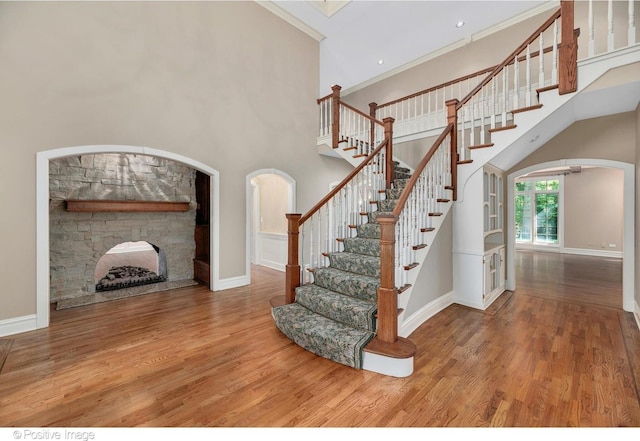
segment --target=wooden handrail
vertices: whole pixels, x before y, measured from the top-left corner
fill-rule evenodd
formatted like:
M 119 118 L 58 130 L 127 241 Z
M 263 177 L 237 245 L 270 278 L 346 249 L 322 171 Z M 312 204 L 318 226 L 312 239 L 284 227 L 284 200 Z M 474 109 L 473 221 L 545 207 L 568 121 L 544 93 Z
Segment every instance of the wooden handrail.
M 376 106 L 377 109 L 392 105 L 418 96 L 440 89 L 444 88 L 453 84 L 456 84 L 471 78 L 493 71 L 496 66 L 493 66 L 474 73 L 466 75 L 462 77 L 452 80 L 446 82 L 403 97 Z
M 319 104 L 323 101 L 325 101 L 331 99 L 333 95 L 333 93 L 332 93 L 317 99 L 317 104 Z
M 449 123 L 434 143 L 431 148 L 416 167 L 405 187 L 398 199 L 395 207 L 392 213 L 395 216 L 399 216 L 401 213 L 412 190 L 419 178 L 422 172 L 438 149 L 446 138 L 455 128 L 453 124 Z
M 384 125 L 383 121 L 381 121 L 367 114 L 348 104 L 343 101 L 340 101 L 340 104 L 345 107 L 354 112 L 365 118 L 374 122 L 379 125 L 384 126 Z
M 468 79 L 476 77 L 494 71 L 498 65 L 495 65 L 488 68 L 446 82 L 403 97 L 382 104 L 372 103 L 369 104 L 370 108 L 374 111 L 394 104 L 432 92 L 438 89 L 442 89 L 448 86 L 462 82 Z M 551 52 L 554 48 L 552 46 L 548 46 L 542 50 L 544 54 Z M 539 56 L 539 50 L 530 54 L 531 59 Z M 526 56 L 520 56 L 517 61 L 521 62 L 526 60 Z M 515 63 L 512 58 L 508 65 Z M 322 99 L 318 99 L 319 103 Z
M 312 216 L 344 187 L 345 187 L 347 183 L 363 169 L 371 160 L 376 155 L 388 144 L 388 140 L 384 139 L 379 145 L 370 155 L 348 174 L 346 178 L 332 190 L 319 202 L 307 212 L 307 213 L 300 217 L 299 224 L 301 225 Z
M 496 66 L 490 74 L 462 99 L 460 101 L 456 107 L 457 111 L 465 104 L 479 91 L 488 84 L 490 80 L 506 66 L 513 62 L 514 58 L 519 54 L 545 30 L 560 17 L 562 8 L 560 8 L 537 29 L 515 50 L 500 64 Z

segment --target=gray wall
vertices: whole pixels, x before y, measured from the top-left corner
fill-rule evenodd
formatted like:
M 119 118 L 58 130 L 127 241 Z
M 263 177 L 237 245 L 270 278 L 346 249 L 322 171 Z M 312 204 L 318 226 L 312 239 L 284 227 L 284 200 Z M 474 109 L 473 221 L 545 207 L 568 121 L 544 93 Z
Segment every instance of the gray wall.
M 564 247 L 576 249 L 623 252 L 623 218 L 624 172 L 619 169 L 596 167 L 594 168 L 583 168 L 581 172 L 567 175 L 564 179 Z M 609 247 L 612 243 L 615 247 Z
M 329 182 L 343 178 L 351 168 L 343 161 L 318 155 L 316 143 L 319 43 L 256 3 L 239 2 L 0 2 L 0 103 L 0 205 L 4 208 L 0 221 L 0 276 L 4 283 L 0 295 L 0 320 L 36 314 L 36 153 L 58 148 L 91 145 L 124 145 L 148 147 L 191 158 L 220 172 L 220 277 L 224 279 L 245 276 L 245 196 L 246 176 L 257 169 L 278 168 L 297 180 L 298 208 L 304 212 L 325 194 Z

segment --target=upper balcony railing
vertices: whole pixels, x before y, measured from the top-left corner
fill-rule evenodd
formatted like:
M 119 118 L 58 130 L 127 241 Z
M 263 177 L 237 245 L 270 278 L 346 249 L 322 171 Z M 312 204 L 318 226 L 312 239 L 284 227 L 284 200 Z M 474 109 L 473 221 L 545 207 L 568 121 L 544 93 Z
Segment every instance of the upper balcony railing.
M 484 118 L 494 120 L 494 126 L 507 126 L 512 118 L 511 110 L 537 105 L 537 90 L 559 84 L 559 52 L 563 41 L 573 40 L 577 45 L 577 59 L 585 59 L 636 44 L 638 40 L 636 25 L 636 6 L 634 0 L 616 1 L 562 1 L 560 5 L 575 4 L 570 23 L 563 32 L 559 19 L 559 9 L 551 23 L 547 22 L 535 33 L 536 37 L 508 60 L 508 67 L 492 77 L 490 89 L 483 87 L 480 95 L 474 95 L 473 103 L 466 108 L 460 118 L 470 127 L 472 117 L 477 123 Z M 394 134 L 396 138 L 423 133 L 437 135 L 447 124 L 447 100 L 457 99 L 461 101 L 479 87 L 501 64 L 423 90 L 382 104 L 370 103 L 368 116 L 380 120 L 389 117 L 394 118 Z M 343 138 L 353 138 L 365 142 L 363 138 L 367 127 L 362 112 L 346 104 L 340 97 L 340 86 L 333 86 L 333 93 L 318 100 L 320 125 L 319 137 L 332 136 L 332 145 L 335 149 Z M 478 132 L 476 139 L 460 139 L 466 143 L 460 153 L 460 160 L 468 159 L 467 148 L 471 145 L 485 144 L 486 140 Z M 577 23 L 582 30 L 573 35 Z M 567 24 L 570 19 L 564 14 Z M 332 127 L 339 128 L 333 132 Z

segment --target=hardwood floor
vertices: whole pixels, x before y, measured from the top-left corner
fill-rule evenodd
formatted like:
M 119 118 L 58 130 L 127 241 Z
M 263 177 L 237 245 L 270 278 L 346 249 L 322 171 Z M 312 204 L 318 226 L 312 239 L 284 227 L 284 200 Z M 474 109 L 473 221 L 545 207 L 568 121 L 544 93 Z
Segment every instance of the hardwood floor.
M 631 314 L 622 311 L 617 300 L 598 294 L 587 274 L 605 282 L 609 270 L 598 261 L 569 258 L 561 280 L 558 264 L 534 255 L 535 267 L 526 267 L 527 256 L 519 256 L 518 290 L 503 295 L 489 310 L 480 311 L 456 305 L 450 306 L 417 329 L 411 337 L 418 347 L 413 376 L 400 379 L 345 367 L 316 356 L 293 344 L 276 329 L 270 314 L 269 298 L 284 292 L 284 273 L 255 266 L 252 286 L 213 293 L 200 286 L 52 312 L 50 328 L 11 336 L 12 344 L 0 375 L 0 425 L 34 427 L 146 427 L 150 426 L 283 427 L 599 427 L 640 426 L 640 333 Z M 616 281 L 606 282 L 613 292 Z

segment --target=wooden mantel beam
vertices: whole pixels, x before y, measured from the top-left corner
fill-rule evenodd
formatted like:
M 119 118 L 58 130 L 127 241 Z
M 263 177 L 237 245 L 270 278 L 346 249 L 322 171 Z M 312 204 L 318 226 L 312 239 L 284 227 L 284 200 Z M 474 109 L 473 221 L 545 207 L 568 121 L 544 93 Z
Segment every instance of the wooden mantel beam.
M 72 212 L 185 212 L 189 210 L 190 206 L 189 202 L 152 201 L 115 200 L 66 200 L 66 210 Z

